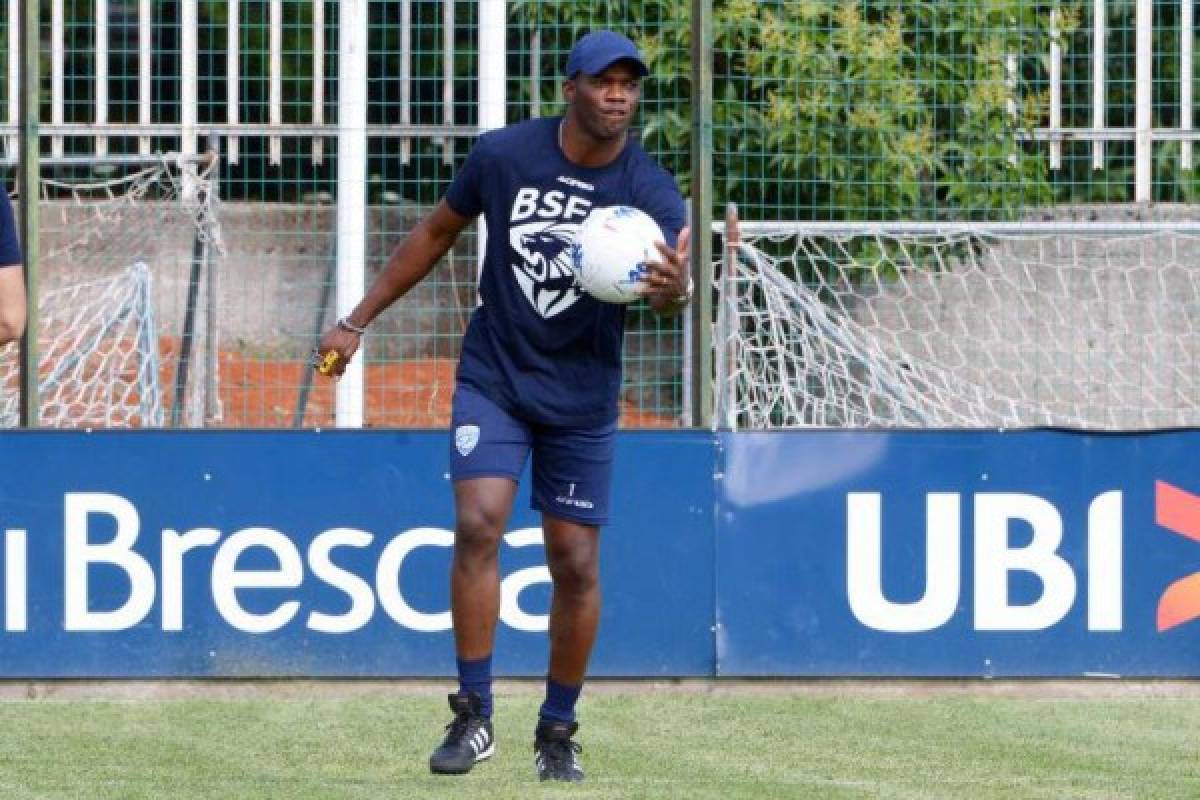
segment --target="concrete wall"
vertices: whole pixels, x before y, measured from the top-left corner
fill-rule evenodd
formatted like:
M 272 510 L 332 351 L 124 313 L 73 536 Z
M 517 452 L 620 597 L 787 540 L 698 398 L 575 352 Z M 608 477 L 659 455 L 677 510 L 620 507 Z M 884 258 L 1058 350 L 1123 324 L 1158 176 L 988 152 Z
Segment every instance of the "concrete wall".
M 216 258 L 218 276 L 217 303 L 220 346 L 250 357 L 272 360 L 301 358 L 313 347 L 323 288 L 333 279 L 335 208 L 331 205 L 276 205 L 226 203 L 218 207 L 223 253 Z M 141 203 L 137 207 L 82 205 L 58 200 L 42 204 L 42 290 L 113 274 L 140 259 L 150 266 L 160 330 L 168 336 L 180 337 L 186 310 L 196 225 L 175 205 Z M 372 359 L 457 358 L 462 334 L 475 304 L 478 263 L 476 227 L 472 225 L 434 271 L 373 324 L 367 346 Z M 672 322 L 664 326 L 644 314 L 631 314 L 626 346 L 627 401 L 658 413 L 679 412 L 681 338 Z M 368 223 L 368 287 L 390 254 L 427 210 L 416 206 L 370 207 Z M 331 295 L 325 323 L 333 320 Z
M 998 398 L 1016 398 L 1045 412 L 1026 417 L 1026 424 L 1078 421 L 1105 427 L 1200 425 L 1200 238 L 1089 241 L 1075 236 L 1003 241 L 966 270 L 914 273 L 854 299 L 854 318 L 895 353 L 929 365 Z M 332 276 L 335 209 L 329 205 L 225 204 L 218 207 L 224 253 L 218 257 L 218 317 L 222 347 L 265 359 L 299 358 L 312 347 L 324 287 Z M 42 205 L 43 290 L 111 274 L 138 259 L 147 262 L 153 275 L 160 330 L 170 336 L 182 331 L 196 226 L 175 207 L 143 203 L 136 208 L 49 202 Z M 473 227 L 436 271 L 374 324 L 369 353 L 376 358 L 457 357 L 460 337 L 475 301 L 476 241 Z M 643 408 L 678 409 L 681 368 L 680 335 L 633 314 L 626 349 L 628 399 Z M 1182 205 L 1066 207 L 1029 216 L 1031 220 L 1087 223 L 1157 221 L 1200 222 L 1200 207 Z M 371 207 L 368 223 L 369 282 L 425 210 L 413 206 Z
M 903 270 L 900 279 L 883 285 L 854 304 L 853 316 L 870 337 L 882 342 L 891 359 L 906 361 L 911 369 L 945 373 L 947 382 L 980 388 L 987 405 L 998 411 L 991 424 L 1002 424 L 998 412 L 1009 399 L 1017 402 L 1019 424 L 1083 425 L 1107 428 L 1140 428 L 1200 425 L 1200 235 L 1125 236 L 1055 235 L 990 239 L 985 249 L 948 251 L 943 270 Z M 1063 208 L 1037 217 L 1038 221 L 1094 223 L 1149 221 L 1200 222 L 1200 209 L 1188 206 Z M 966 399 L 952 394 L 927 400 L 955 413 L 975 414 Z
M 324 286 L 333 279 L 335 209 L 331 206 L 225 204 L 218 208 L 223 253 L 215 255 L 219 331 L 223 347 L 275 357 L 294 357 L 308 351 L 320 312 Z M 143 260 L 152 270 L 160 328 L 168 335 L 179 335 L 183 324 L 193 260 L 194 224 L 177 209 L 154 205 L 114 210 L 101 221 L 92 207 L 47 202 L 42 208 L 42 284 L 47 290 L 118 271 L 134 261 Z M 373 326 L 373 354 L 388 357 L 455 357 L 458 340 L 474 302 L 476 240 L 472 228 L 433 273 Z M 421 209 L 410 207 L 372 207 L 368 213 L 368 286 L 385 263 L 389 254 L 420 217 Z M 324 317 L 332 320 L 332 307 Z

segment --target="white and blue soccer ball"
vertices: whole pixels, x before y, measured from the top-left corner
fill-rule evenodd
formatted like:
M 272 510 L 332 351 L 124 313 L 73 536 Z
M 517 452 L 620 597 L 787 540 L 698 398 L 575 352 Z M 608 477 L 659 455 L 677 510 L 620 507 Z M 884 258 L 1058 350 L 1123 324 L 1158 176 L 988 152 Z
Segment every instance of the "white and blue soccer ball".
M 594 209 L 580 226 L 572 250 L 572 262 L 578 283 L 587 294 L 603 302 L 626 304 L 640 298 L 648 271 L 647 262 L 663 260 L 655 242 L 664 242 L 664 236 L 659 226 L 648 214 L 629 206 L 608 206 Z

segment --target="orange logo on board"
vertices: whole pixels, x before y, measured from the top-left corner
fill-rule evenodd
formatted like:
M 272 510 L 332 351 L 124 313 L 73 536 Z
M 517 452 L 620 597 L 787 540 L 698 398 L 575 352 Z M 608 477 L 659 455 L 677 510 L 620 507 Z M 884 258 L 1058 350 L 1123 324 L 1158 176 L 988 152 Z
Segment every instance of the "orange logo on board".
M 1161 480 L 1156 482 L 1155 495 L 1156 521 L 1158 525 L 1200 543 L 1200 497 Z M 1157 630 L 1162 632 L 1191 621 L 1200 617 L 1200 572 L 1195 572 L 1170 584 L 1159 600 L 1157 612 Z

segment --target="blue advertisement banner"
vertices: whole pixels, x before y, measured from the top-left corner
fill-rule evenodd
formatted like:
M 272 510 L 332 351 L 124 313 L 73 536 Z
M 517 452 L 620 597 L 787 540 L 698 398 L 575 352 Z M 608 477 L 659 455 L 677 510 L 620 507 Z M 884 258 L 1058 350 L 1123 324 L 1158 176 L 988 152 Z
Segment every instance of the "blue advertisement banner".
M 452 492 L 447 473 L 449 434 L 441 431 L 219 432 L 112 431 L 87 433 L 11 431 L 0 437 L 0 582 L 0 677 L 247 676 L 428 676 L 454 673 L 447 578 L 453 527 Z M 706 675 L 714 672 L 712 642 L 711 435 L 650 433 L 625 434 L 618 444 L 615 498 L 654 498 L 653 502 L 618 502 L 612 525 L 602 535 L 602 579 L 606 594 L 592 672 L 597 675 Z M 500 675 L 545 675 L 549 577 L 541 547 L 540 516 L 530 510 L 526 475 L 501 549 L 502 605 L 495 667 Z
M 1189 625 L 1200 609 L 1200 431 L 1184 431 L 1129 435 L 1096 435 L 1044 430 L 1012 432 L 855 432 L 817 431 L 724 435 L 719 442 L 717 557 L 717 661 L 721 675 L 1060 676 L 1104 675 L 1183 676 L 1200 674 L 1200 622 Z
M 603 613 L 590 674 L 601 676 L 1200 676 L 1200 430 L 1108 435 L 1036 430 L 1011 432 L 930 431 L 622 432 L 618 438 L 612 521 L 602 534 Z M 454 527 L 446 431 L 319 431 L 315 432 L 9 431 L 0 440 L 0 677 L 441 676 L 454 672 L 447 580 Z M 497 673 L 541 677 L 546 669 L 549 586 L 538 514 L 530 510 L 526 475 L 500 550 L 501 604 L 496 647 Z

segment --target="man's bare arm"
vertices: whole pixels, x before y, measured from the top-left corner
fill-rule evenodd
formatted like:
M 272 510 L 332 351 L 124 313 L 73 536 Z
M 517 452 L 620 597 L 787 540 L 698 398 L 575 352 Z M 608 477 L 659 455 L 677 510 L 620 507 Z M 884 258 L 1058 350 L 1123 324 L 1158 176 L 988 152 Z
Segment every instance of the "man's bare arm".
M 462 231 L 472 220 L 455 212 L 443 199 L 436 208 L 421 221 L 392 253 L 387 264 L 363 299 L 348 317 L 351 323 L 364 328 L 377 316 L 424 278 L 453 245 Z
M 24 331 L 26 320 L 26 294 L 22 267 L 18 265 L 0 267 L 0 345 L 4 345 L 21 337 Z
M 436 208 L 419 223 L 392 253 L 387 264 L 363 298 L 345 319 L 354 328 L 364 328 L 381 313 L 423 279 L 449 250 L 471 219 L 455 212 L 443 199 Z M 332 352 L 338 354 L 328 367 L 328 374 L 341 375 L 349 361 L 360 345 L 360 335 L 336 324 L 323 335 L 318 348 L 318 358 L 323 357 Z

